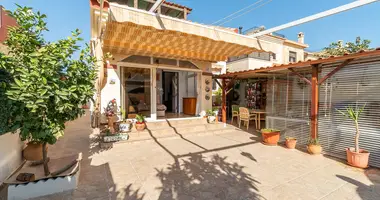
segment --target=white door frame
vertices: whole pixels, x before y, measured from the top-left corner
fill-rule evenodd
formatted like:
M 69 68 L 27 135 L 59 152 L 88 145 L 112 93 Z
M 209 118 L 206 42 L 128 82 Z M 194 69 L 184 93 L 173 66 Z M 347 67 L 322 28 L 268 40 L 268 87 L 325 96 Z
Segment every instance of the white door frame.
M 146 118 L 147 121 L 160 121 L 158 120 L 157 119 L 157 105 L 153 102 L 157 102 L 157 86 L 156 73 L 157 69 L 171 70 L 176 71 L 181 71 L 196 72 L 197 74 L 197 103 L 196 107 L 197 107 L 196 111 L 198 115 L 200 110 L 202 100 L 201 97 L 201 82 L 202 70 L 198 69 L 179 68 L 177 65 L 176 67 L 156 64 L 142 64 L 126 62 L 117 62 L 117 66 L 120 67 L 120 78 L 122 86 L 121 87 L 121 95 L 122 101 L 121 99 L 122 104 L 121 108 L 125 110 L 126 110 L 125 105 L 125 99 L 124 78 L 124 68 L 130 67 L 131 68 L 148 68 L 150 69 L 150 73 L 151 83 L 150 82 L 151 90 L 151 114 L 149 118 Z M 197 118 L 199 117 L 194 117 Z M 176 118 L 179 119 L 181 118 Z

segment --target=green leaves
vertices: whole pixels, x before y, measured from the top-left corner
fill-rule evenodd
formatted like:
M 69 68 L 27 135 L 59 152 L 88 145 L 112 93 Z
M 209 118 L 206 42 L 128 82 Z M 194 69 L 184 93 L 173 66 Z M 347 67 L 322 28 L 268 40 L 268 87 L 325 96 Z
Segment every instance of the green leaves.
M 361 50 L 369 50 L 370 48 L 369 46 L 371 42 L 372 41 L 364 39 L 363 41 L 359 36 L 357 36 L 355 42 L 349 42 L 345 43 L 341 40 L 340 40 L 336 42 L 332 42 L 329 46 L 324 48 L 322 52 L 318 53 L 317 55 L 322 57 L 335 56 L 341 56 L 345 54 L 355 53 Z
M 354 121 L 354 122 L 358 122 L 359 119 L 361 114 L 363 111 L 366 105 L 366 104 L 364 105 L 363 106 L 359 108 L 355 107 L 355 108 L 351 106 L 347 106 L 345 112 L 342 111 L 337 109 L 336 110 L 345 117 Z
M 45 19 L 46 15 L 39 13 L 33 13 L 31 8 L 19 6 L 11 15 L 15 17 L 19 26 L 9 28 L 7 40 L 5 43 L 9 49 L 9 55 L 0 54 L 0 113 L 7 113 L 0 116 L 0 134 L 6 132 L 19 129 L 21 139 L 33 141 L 46 142 L 53 145 L 57 140 L 57 138 L 63 135 L 65 121 L 71 121 L 83 114 L 82 105 L 90 101 L 94 93 L 94 83 L 96 78 L 95 63 L 95 58 L 90 55 L 89 47 L 81 50 L 79 59 L 73 59 L 73 54 L 80 49 L 78 42 L 81 41 L 79 30 L 75 30 L 70 38 L 59 40 L 55 42 L 46 42 L 43 37 L 43 32 L 47 31 Z M 8 78 L 2 78 L 2 74 Z

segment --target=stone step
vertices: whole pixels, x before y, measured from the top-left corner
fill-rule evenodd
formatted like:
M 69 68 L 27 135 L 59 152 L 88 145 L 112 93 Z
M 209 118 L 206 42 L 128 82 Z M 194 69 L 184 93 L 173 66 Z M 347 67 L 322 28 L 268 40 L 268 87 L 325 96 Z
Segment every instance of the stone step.
M 165 128 L 170 128 L 169 123 L 168 125 L 167 121 L 160 121 L 156 122 L 146 122 L 146 127 L 150 130 L 160 129 Z
M 203 118 L 197 118 L 195 119 L 189 119 L 173 120 L 169 120 L 153 122 L 146 122 L 147 128 L 151 130 L 160 129 L 169 127 L 173 128 L 182 127 L 186 127 L 192 125 L 194 126 L 199 125 L 204 125 L 208 124 L 207 121 L 207 119 Z
M 200 119 L 191 120 L 187 121 L 190 123 L 184 123 L 185 120 L 175 120 L 179 122 L 170 125 L 166 122 L 148 122 L 147 129 L 141 131 L 137 131 L 134 126 L 129 134 L 129 139 L 126 141 L 119 141 L 114 144 L 142 141 L 146 141 L 161 140 L 165 139 L 174 138 L 186 137 L 194 135 L 212 135 L 223 134 L 232 132 L 237 131 L 242 131 L 236 127 L 229 124 L 224 125 L 223 123 L 214 123 L 210 124 L 206 122 L 208 120 Z
M 176 127 L 192 125 L 195 125 L 208 124 L 207 119 L 205 118 L 198 118 L 194 119 L 190 119 L 176 120 L 168 120 L 168 123 L 171 125 L 169 126 Z

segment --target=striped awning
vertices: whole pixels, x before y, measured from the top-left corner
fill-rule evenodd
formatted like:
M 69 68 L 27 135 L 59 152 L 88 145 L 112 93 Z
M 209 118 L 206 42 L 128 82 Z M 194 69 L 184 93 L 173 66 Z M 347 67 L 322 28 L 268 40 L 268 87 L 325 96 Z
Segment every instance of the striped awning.
M 228 57 L 264 51 L 261 44 L 256 39 L 237 34 L 231 31 L 222 30 L 217 28 L 173 18 L 126 7 L 117 6 L 110 4 L 110 19 L 107 23 L 103 39 L 103 53 L 120 54 L 153 56 L 189 60 L 198 60 L 215 62 L 218 61 L 225 61 Z

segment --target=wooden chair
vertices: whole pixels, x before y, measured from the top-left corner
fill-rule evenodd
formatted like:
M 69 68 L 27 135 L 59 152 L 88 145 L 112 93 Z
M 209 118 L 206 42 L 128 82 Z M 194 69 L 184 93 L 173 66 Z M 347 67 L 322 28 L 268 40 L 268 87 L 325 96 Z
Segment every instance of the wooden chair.
M 232 105 L 232 115 L 231 124 L 233 124 L 233 120 L 235 116 L 237 118 L 237 122 L 239 122 L 239 106 L 237 105 Z
M 243 107 L 239 107 L 239 129 L 241 125 L 241 121 L 244 121 L 245 122 L 247 126 L 247 131 L 249 128 L 249 123 L 251 120 L 255 120 L 255 124 L 257 128 L 257 115 L 255 114 L 251 114 L 248 108 Z

